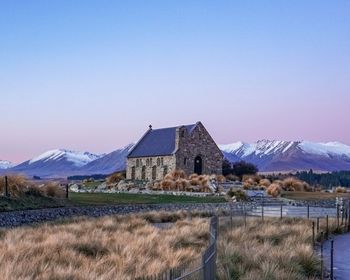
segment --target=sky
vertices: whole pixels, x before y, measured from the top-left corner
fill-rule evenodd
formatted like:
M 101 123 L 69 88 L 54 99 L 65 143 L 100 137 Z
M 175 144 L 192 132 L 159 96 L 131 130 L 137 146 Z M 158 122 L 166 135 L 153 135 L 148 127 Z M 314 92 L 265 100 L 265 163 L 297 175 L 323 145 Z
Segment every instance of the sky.
M 135 0 L 127 1 L 1 0 L 0 5 L 0 159 L 20 163 L 50 149 L 63 148 L 100 153 L 110 152 L 140 138 L 151 123 L 154 128 L 182 125 L 202 121 L 217 143 L 224 144 L 240 141 L 252 142 L 261 139 L 326 141 L 337 141 L 350 144 L 350 0 L 307 0 L 197 1 L 181 0 L 171 1 Z

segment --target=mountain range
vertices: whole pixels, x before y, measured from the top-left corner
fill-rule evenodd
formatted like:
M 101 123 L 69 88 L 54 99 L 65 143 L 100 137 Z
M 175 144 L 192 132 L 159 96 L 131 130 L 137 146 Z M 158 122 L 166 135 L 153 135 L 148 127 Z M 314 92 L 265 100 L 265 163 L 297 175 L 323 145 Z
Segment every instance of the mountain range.
M 260 140 L 254 143 L 248 143 L 240 142 L 224 145 L 219 145 L 226 159 L 232 162 L 243 160 L 255 164 L 261 172 L 282 172 L 303 170 L 326 171 L 350 170 L 350 146 L 338 142 L 318 143 L 307 141 L 292 141 Z M 7 161 L 0 161 L 0 173 L 20 173 L 29 176 L 52 177 L 64 177 L 76 175 L 110 174 L 116 171 L 124 170 L 126 163 L 126 156 L 134 145 L 133 143 L 107 154 L 98 155 L 87 152 L 79 152 L 62 149 L 52 150 L 40 155 L 39 156 L 15 166 Z

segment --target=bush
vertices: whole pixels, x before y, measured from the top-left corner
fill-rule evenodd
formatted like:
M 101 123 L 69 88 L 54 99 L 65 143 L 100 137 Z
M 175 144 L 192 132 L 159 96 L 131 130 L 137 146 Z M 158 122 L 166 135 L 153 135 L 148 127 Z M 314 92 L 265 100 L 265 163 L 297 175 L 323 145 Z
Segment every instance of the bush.
M 49 197 L 64 198 L 66 194 L 65 195 L 65 190 L 58 184 L 53 182 L 49 182 L 43 186 L 43 191 L 45 195 Z
M 253 164 L 252 164 L 242 161 L 238 162 L 237 162 L 232 165 L 232 174 L 237 176 L 240 178 L 244 177 L 242 176 L 245 175 L 253 175 L 257 173 L 258 172 L 258 168 Z
M 304 191 L 304 186 L 303 182 L 296 178 L 292 177 L 289 177 L 283 180 L 283 189 L 286 191 Z
M 336 186 L 335 192 L 338 193 L 347 193 L 347 188 L 343 187 L 339 187 L 341 186 L 337 187 Z
M 280 185 L 275 183 L 271 184 L 267 189 L 267 194 L 268 194 L 273 197 L 278 197 L 281 193 L 282 189 Z
M 227 193 L 227 195 L 231 198 L 235 197 L 237 201 L 246 201 L 247 199 L 246 193 L 243 191 L 239 189 L 235 189 L 231 188 Z
M 266 188 L 270 186 L 271 184 L 270 180 L 266 179 L 262 179 L 259 181 L 259 185 L 265 187 Z
M 125 179 L 125 175 L 123 173 L 119 172 L 115 173 L 114 172 L 111 176 L 107 177 L 107 184 L 115 184 L 120 182 L 120 181 Z

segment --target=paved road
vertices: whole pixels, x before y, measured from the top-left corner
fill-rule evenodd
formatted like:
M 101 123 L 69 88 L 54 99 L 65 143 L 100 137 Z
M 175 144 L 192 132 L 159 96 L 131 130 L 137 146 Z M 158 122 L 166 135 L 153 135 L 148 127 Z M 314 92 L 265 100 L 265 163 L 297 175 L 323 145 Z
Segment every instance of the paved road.
M 350 233 L 339 235 L 334 237 L 334 279 L 339 280 L 350 280 Z M 325 264 L 327 269 L 330 268 L 330 252 L 331 242 L 327 240 L 324 245 Z

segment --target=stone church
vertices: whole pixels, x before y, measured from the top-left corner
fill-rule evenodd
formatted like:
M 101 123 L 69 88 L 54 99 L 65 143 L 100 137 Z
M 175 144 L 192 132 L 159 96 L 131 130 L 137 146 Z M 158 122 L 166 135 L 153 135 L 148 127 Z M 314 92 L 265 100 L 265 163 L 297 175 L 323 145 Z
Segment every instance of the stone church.
M 185 171 L 187 175 L 195 173 L 200 174 L 222 174 L 222 170 L 223 154 L 200 121 L 195 124 L 159 129 L 153 129 L 151 125 L 148 130 L 128 154 L 127 159 L 127 179 L 138 180 L 161 180 L 168 173 L 176 169 L 181 169 Z

